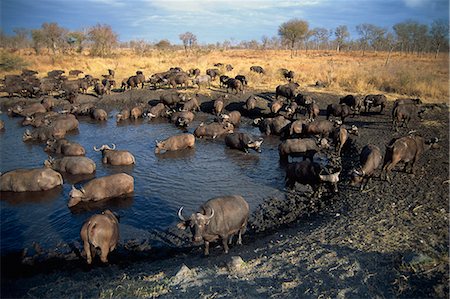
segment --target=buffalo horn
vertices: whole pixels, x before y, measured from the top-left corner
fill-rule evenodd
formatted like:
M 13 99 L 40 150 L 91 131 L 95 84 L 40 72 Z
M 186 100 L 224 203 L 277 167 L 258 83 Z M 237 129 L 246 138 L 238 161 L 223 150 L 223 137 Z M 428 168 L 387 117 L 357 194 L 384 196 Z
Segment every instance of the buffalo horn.
M 98 150 L 95 145 L 93 148 L 95 152 L 96 151 L 97 152 L 102 150 L 103 148 L 104 150 L 104 145 L 102 145 Z
M 212 210 L 210 217 L 209 215 L 208 219 L 212 219 L 213 215 L 214 217 L 214 213 L 215 213 L 213 208 L 211 208 L 211 212 Z
M 115 150 L 116 146 L 113 142 L 112 145 L 112 150 Z
M 181 207 L 178 212 L 178 216 L 182 221 L 186 221 L 186 220 L 182 214 L 183 207 Z

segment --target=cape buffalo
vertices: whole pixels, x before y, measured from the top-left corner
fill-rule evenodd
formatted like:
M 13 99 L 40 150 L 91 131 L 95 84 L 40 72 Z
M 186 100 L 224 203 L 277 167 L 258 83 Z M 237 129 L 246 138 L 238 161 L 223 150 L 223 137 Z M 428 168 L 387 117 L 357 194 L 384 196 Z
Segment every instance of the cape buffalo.
M 230 133 L 232 134 L 228 134 L 225 138 L 225 144 L 229 147 L 233 149 L 237 149 L 246 152 L 244 153 L 248 153 L 248 149 L 250 148 L 260 153 L 261 151 L 260 147 L 263 142 L 263 141 L 262 137 L 257 140 L 253 137 L 247 133 Z
M 364 102 L 365 112 L 370 112 L 370 109 L 373 107 L 380 107 L 380 114 L 382 113 L 385 107 L 387 100 L 386 96 L 382 94 L 378 94 L 376 95 L 368 95 L 364 98 Z
M 97 152 L 101 151 L 102 153 L 102 163 L 106 164 L 117 165 L 128 165 L 135 164 L 135 158 L 129 151 L 123 150 L 115 150 L 116 147 L 115 144 L 112 144 L 113 148 L 109 147 L 110 146 L 103 144 L 98 150 L 94 145 L 94 151 L 98 151 Z
M 69 141 L 65 139 L 49 139 L 51 140 L 47 140 L 47 145 L 45 149 L 46 152 L 48 152 L 65 155 L 66 156 L 83 156 L 85 155 L 85 151 L 84 147 L 77 143 Z
M 226 123 L 220 124 L 222 123 L 213 122 L 215 123 L 206 124 L 202 123 L 198 126 L 194 132 L 195 137 L 199 138 L 206 137 L 215 138 L 221 135 L 223 135 L 227 133 L 233 133 L 234 127 L 231 123 Z
M 314 154 L 320 150 L 316 140 L 312 138 L 305 138 L 303 139 L 288 139 L 282 142 L 278 147 L 280 160 L 283 161 L 287 161 L 289 156 L 299 156 L 299 155 L 312 157 Z
M 286 186 L 289 188 L 293 188 L 296 182 L 306 185 L 310 185 L 314 190 L 313 196 L 318 195 L 320 198 L 319 190 L 320 186 L 324 181 L 332 185 L 334 193 L 338 191 L 337 186 L 339 179 L 340 171 L 330 174 L 323 174 L 324 170 L 326 173 L 326 171 L 319 163 L 313 162 L 308 159 L 303 161 L 294 163 L 290 163 L 287 167 L 286 172 Z
M 391 140 L 389 144 L 386 146 L 386 150 L 384 158 L 384 162 L 382 171 L 387 181 L 390 181 L 390 173 L 393 168 L 400 162 L 405 162 L 404 171 L 407 171 L 407 167 L 410 166 L 410 173 L 414 174 L 415 170 L 414 167 L 423 152 L 433 147 L 433 148 L 437 147 L 438 138 L 433 138 L 427 141 L 423 137 L 411 135 Z
M 296 89 L 300 86 L 299 85 L 298 83 L 287 83 L 289 84 L 280 85 L 276 87 L 276 97 L 274 98 L 278 99 L 278 96 L 282 96 L 286 98 L 287 100 L 291 101 L 295 96 Z
M 85 221 L 81 229 L 80 234 L 83 244 L 84 251 L 85 251 L 88 265 L 92 263 L 92 258 L 95 257 L 96 248 L 100 248 L 101 252 L 101 260 L 104 264 L 108 262 L 107 258 L 109 253 L 115 249 L 119 240 L 119 216 L 109 210 L 105 210 L 102 214 L 93 215 Z
M 193 213 L 188 219 L 184 218 L 182 214 L 183 207 L 180 208 L 178 215 L 182 222 L 178 223 L 177 228 L 184 229 L 190 226 L 193 237 L 193 242 L 197 243 L 203 241 L 205 245 L 204 254 L 205 256 L 209 255 L 209 243 L 221 238 L 225 254 L 229 251 L 228 243 L 231 243 L 233 235 L 238 234 L 237 244 L 242 244 L 242 234 L 245 233 L 249 215 L 249 205 L 242 196 L 236 195 L 231 196 L 226 196 L 213 198 L 209 200 L 200 207 L 197 213 Z
M 360 167 L 352 171 L 351 176 L 351 186 L 355 186 L 360 184 L 360 190 L 363 190 L 368 184 L 376 169 L 378 169 L 381 164 L 382 160 L 382 155 L 380 149 L 374 145 L 370 144 L 363 147 L 360 154 Z
M 130 194 L 134 191 L 134 181 L 133 177 L 127 174 L 123 173 L 115 174 L 112 175 L 94 179 L 85 184 L 81 189 L 76 189 L 73 185 L 69 195 L 69 199 L 68 206 L 69 208 L 74 206 L 81 202 L 98 201 L 105 199 L 117 197 Z
M 58 186 L 63 184 L 63 179 L 60 173 L 51 169 L 45 168 L 38 168 L 34 169 L 18 169 L 10 171 L 3 173 L 0 177 L 0 191 L 24 192 L 31 191 L 43 191 L 52 189 Z
M 86 157 L 80 156 L 69 156 L 57 159 L 55 159 L 49 156 L 49 158 L 44 161 L 44 166 L 60 172 L 64 172 L 75 175 L 82 174 L 90 174 L 94 173 L 96 169 L 96 165 L 94 161 Z
M 178 135 L 172 136 L 162 141 L 156 141 L 155 152 L 157 154 L 159 154 L 162 150 L 163 152 L 168 151 L 173 151 L 180 150 L 188 148 L 193 148 L 195 145 L 195 136 L 192 134 L 180 134 Z

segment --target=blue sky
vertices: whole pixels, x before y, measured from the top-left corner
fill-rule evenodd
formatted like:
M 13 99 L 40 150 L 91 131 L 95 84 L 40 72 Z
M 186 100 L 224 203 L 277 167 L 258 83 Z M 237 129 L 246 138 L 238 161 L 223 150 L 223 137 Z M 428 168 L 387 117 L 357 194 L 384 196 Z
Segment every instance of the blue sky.
M 426 24 L 438 19 L 449 20 L 449 0 L 283 0 L 124 0 L 1 0 L 1 29 L 8 34 L 12 34 L 14 28 L 37 29 L 45 22 L 56 22 L 62 27 L 72 30 L 80 30 L 100 23 L 111 25 L 121 41 L 127 41 L 135 39 L 143 39 L 151 42 L 166 39 L 174 43 L 180 43 L 179 34 L 188 31 L 196 35 L 200 43 L 211 43 L 227 40 L 237 41 L 255 39 L 260 41 L 263 34 L 270 37 L 277 35 L 278 26 L 289 19 L 298 18 L 308 21 L 310 28 L 319 27 L 333 29 L 340 25 L 347 25 L 352 38 L 357 38 L 355 28 L 357 24 L 368 23 L 391 29 L 394 24 L 410 19 Z

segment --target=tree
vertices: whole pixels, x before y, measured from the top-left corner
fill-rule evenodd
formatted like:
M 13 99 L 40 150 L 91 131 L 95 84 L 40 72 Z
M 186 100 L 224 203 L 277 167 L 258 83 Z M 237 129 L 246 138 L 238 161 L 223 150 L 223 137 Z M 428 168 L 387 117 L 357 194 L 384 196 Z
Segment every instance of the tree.
M 417 51 L 418 55 L 422 50 L 423 51 L 426 45 L 427 41 L 427 36 L 428 26 L 424 25 L 412 20 L 409 20 L 404 22 L 395 24 L 393 27 L 401 46 L 401 50 L 405 52 L 405 54 L 412 53 Z
M 165 40 L 161 40 L 155 44 L 155 46 L 156 48 L 161 50 L 168 49 L 171 47 L 171 43 L 168 40 L 164 39 Z
M 81 31 L 72 31 L 74 32 L 69 32 L 67 35 L 67 41 L 69 44 L 71 48 L 75 48 L 75 50 L 77 53 L 81 53 L 83 50 L 83 44 L 87 38 L 85 33 Z
M 112 29 L 110 25 L 102 25 L 98 24 L 95 26 L 90 28 L 87 35 L 89 40 L 92 44 L 91 50 L 91 54 L 100 56 L 104 57 L 112 53 L 112 49 L 118 42 L 118 36 Z
M 371 24 L 364 23 L 356 26 L 356 29 L 359 35 L 361 36 L 359 40 L 362 48 L 362 55 L 364 56 L 365 51 L 368 46 L 370 46 L 376 50 L 378 49 L 385 33 L 386 33 L 386 29 L 381 28 Z
M 62 49 L 65 45 L 65 35 L 67 34 L 67 30 L 61 27 L 56 23 L 43 23 L 42 25 L 42 29 L 43 41 L 47 48 L 52 50 L 53 54 L 55 54 L 58 49 Z
M 307 21 L 302 20 L 298 19 L 292 19 L 284 23 L 279 26 L 278 33 L 281 38 L 289 42 L 291 50 L 291 58 L 293 57 L 294 49 L 296 43 L 306 38 L 308 31 L 309 26 Z
M 196 44 L 197 40 L 197 38 L 193 33 L 189 32 L 186 32 L 179 35 L 180 40 L 184 43 L 183 44 L 186 54 L 188 54 L 188 49 L 189 47 L 192 51 L 192 46 Z
M 45 43 L 45 39 L 43 31 L 40 29 L 36 29 L 31 31 L 32 42 L 32 46 L 36 53 L 36 54 L 40 54 L 40 51 L 42 47 Z
M 337 45 L 336 50 L 338 53 L 345 42 L 348 37 L 350 36 L 346 25 L 341 25 L 336 28 L 334 33 L 336 38 L 335 40 Z
M 327 45 L 328 43 L 329 32 L 328 31 L 326 28 L 322 28 L 318 27 L 320 28 L 315 28 L 311 30 L 311 31 L 313 38 L 314 41 L 316 45 L 316 49 L 319 50 L 321 45 Z
M 441 19 L 442 20 L 436 20 L 432 23 L 430 31 L 430 34 L 431 42 L 435 52 L 435 58 L 437 58 L 442 46 L 446 44 L 448 45 L 448 38 L 449 26 L 448 22 L 445 21 Z

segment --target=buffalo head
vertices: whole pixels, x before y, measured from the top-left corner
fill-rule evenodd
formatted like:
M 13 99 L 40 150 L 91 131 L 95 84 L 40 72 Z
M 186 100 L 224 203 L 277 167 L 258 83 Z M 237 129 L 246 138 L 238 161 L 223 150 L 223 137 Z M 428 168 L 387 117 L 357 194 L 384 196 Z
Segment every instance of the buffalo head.
M 82 200 L 85 196 L 85 191 L 83 188 L 79 189 L 76 189 L 75 186 L 72 185 L 72 189 L 69 194 L 69 201 L 68 206 L 69 208 L 74 206 L 80 202 L 82 201 Z
M 257 140 L 250 140 L 247 144 L 248 148 L 252 148 L 253 149 L 259 153 L 261 153 L 261 146 L 264 140 L 265 139 L 261 138 Z
M 189 226 L 191 230 L 193 237 L 192 241 L 196 243 L 201 242 L 204 234 L 207 230 L 209 224 L 215 213 L 213 209 L 211 209 L 211 214 L 207 215 L 200 213 L 193 213 L 189 219 L 184 218 L 182 214 L 183 207 L 181 207 L 178 212 L 178 216 L 182 222 L 178 223 L 177 227 L 184 230 Z
M 112 144 L 112 148 L 105 144 L 101 146 L 101 147 L 97 149 L 96 146 L 93 147 L 94 151 L 98 151 L 96 152 L 107 150 L 115 150 L 116 146 L 113 142 Z

